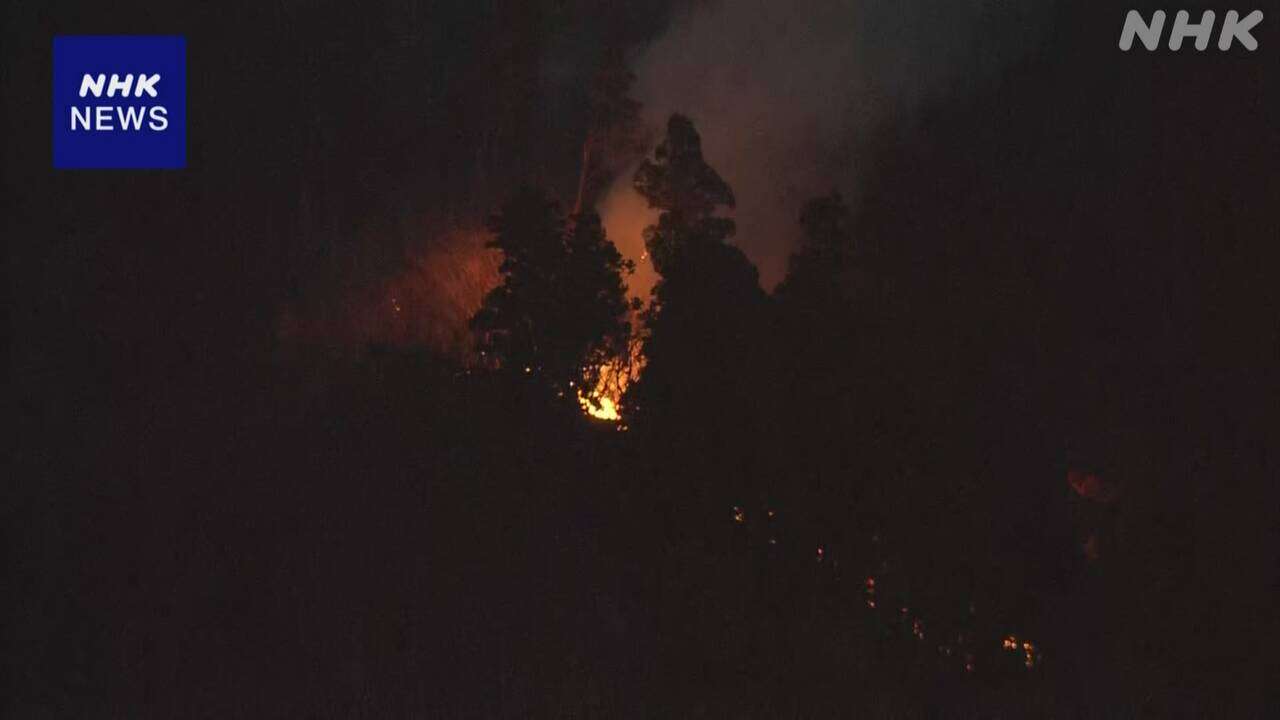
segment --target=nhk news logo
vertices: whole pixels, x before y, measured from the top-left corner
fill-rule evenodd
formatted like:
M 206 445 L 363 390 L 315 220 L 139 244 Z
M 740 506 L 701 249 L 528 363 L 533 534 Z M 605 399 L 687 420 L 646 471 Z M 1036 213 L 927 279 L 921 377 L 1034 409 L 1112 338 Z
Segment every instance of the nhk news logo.
M 123 168 L 183 168 L 186 164 L 186 39 L 179 36 L 58 36 L 53 40 L 53 166 L 60 169 Z

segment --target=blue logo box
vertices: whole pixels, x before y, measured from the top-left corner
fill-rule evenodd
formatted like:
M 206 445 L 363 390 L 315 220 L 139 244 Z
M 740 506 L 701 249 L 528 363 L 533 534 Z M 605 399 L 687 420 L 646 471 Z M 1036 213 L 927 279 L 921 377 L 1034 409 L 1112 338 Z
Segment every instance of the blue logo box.
M 58 36 L 53 39 L 52 148 L 55 169 L 139 168 L 177 169 L 186 167 L 186 41 L 182 36 Z

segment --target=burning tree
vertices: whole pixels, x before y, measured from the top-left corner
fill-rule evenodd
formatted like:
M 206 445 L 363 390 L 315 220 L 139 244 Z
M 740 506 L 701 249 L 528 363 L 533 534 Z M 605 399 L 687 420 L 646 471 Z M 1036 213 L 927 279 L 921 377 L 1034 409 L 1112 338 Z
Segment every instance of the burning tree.
M 595 213 L 582 214 L 567 223 L 558 204 L 538 189 L 526 188 L 516 193 L 489 222 L 494 236 L 488 246 L 502 251 L 501 284 L 490 292 L 471 322 L 482 358 L 492 367 L 542 377 L 561 395 L 575 397 L 575 387 L 595 387 L 602 362 L 626 351 L 630 334 L 624 276 L 633 270 L 631 262 L 624 260 L 607 237 Z

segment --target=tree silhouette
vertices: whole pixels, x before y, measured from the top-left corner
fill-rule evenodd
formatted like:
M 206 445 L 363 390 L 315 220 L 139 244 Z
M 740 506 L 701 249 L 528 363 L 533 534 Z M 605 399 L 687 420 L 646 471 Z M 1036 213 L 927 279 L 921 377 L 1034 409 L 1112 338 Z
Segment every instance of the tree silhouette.
M 733 351 L 744 343 L 748 329 L 740 320 L 764 299 L 758 284 L 758 273 L 740 250 L 724 243 L 736 230 L 733 220 L 713 215 L 719 206 L 734 207 L 735 201 L 731 188 L 703 158 L 700 138 L 690 119 L 678 114 L 671 116 L 665 137 L 651 158 L 644 161 L 635 173 L 634 186 L 653 208 L 661 210 L 657 224 L 644 229 L 645 244 L 660 279 L 653 291 L 653 303 L 645 318 L 648 330 L 646 383 L 651 387 L 666 383 L 665 394 L 691 382 L 701 383 L 711 378 L 698 378 L 698 369 L 730 362 Z M 672 354 L 672 375 L 664 378 L 666 354 Z M 726 368 L 720 366 L 708 374 L 724 377 Z
M 810 200 L 801 211 L 800 220 L 804 235 L 803 245 L 791 256 L 787 276 L 777 290 L 778 297 L 806 303 L 835 300 L 846 293 L 848 286 L 846 274 L 852 269 L 854 257 L 851 213 L 838 191 L 828 195 Z
M 628 396 L 639 415 L 662 416 L 655 431 L 665 436 L 664 444 L 683 470 L 703 478 L 742 478 L 759 469 L 758 458 L 729 449 L 756 447 L 749 426 L 762 417 L 758 401 L 767 394 L 760 381 L 757 349 L 766 297 L 759 286 L 757 270 L 740 250 L 724 242 L 736 231 L 732 220 L 714 215 L 718 207 L 734 207 L 734 197 L 729 185 L 703 159 L 699 135 L 688 118 L 673 114 L 655 154 L 637 169 L 634 188 L 660 213 L 658 223 L 645 229 L 646 247 L 660 276 L 646 314 L 645 371 Z
M 634 178 L 635 189 L 648 201 L 650 207 L 661 210 L 658 224 L 645 229 L 646 245 L 657 271 L 664 276 L 681 271 L 683 253 L 691 249 L 719 246 L 736 232 L 733 220 L 712 215 L 719 206 L 735 208 L 735 199 L 730 187 L 703 158 L 700 137 L 689 119 L 676 113 L 669 119 L 666 136 L 655 151 L 653 159 L 646 159 L 639 167 Z
M 615 246 L 607 237 L 599 216 L 594 211 L 575 215 L 567 240 L 566 272 L 560 283 L 561 302 L 565 315 L 560 332 L 568 340 L 567 353 L 579 353 L 579 368 L 572 378 L 588 387 L 596 387 L 601 364 L 627 357 L 630 336 L 629 313 L 635 306 L 628 302 L 623 277 L 634 272 L 634 264 L 622 257 Z
M 885 434 L 884 409 L 889 402 L 878 333 L 866 323 L 868 293 L 862 292 L 870 281 L 854 252 L 852 212 L 837 191 L 808 201 L 798 217 L 803 233 L 801 245 L 791 256 L 787 275 L 776 291 L 777 307 L 775 318 L 776 383 L 783 391 L 780 413 L 791 438 L 791 471 L 812 481 L 789 488 L 788 502 L 804 514 L 819 537 L 837 538 L 855 524 L 859 533 L 869 536 L 868 521 L 881 527 L 886 503 L 879 500 L 885 495 L 874 485 L 892 463 L 881 450 Z
M 569 229 L 558 204 L 538 189 L 526 188 L 517 192 L 489 222 L 494 237 L 488 245 L 504 252 L 499 270 L 504 281 L 490 292 L 470 323 L 478 336 L 478 351 L 490 366 L 545 378 L 551 387 L 570 399 L 575 395 L 568 389 L 580 383 L 594 384 L 601 359 L 611 357 L 627 345 L 630 329 L 627 319 L 626 289 L 622 277 L 633 269 L 608 240 L 598 217 L 593 213 L 577 216 Z

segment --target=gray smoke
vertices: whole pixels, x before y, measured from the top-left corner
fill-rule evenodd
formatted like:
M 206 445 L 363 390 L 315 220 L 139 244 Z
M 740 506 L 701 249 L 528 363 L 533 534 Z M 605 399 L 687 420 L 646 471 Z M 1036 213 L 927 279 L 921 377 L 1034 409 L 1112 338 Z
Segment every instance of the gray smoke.
M 644 103 L 646 124 L 660 129 L 673 111 L 691 116 L 701 134 L 707 159 L 731 185 L 737 197 L 738 244 L 760 268 L 762 285 L 769 290 L 782 278 L 798 235 L 797 216 L 805 200 L 838 189 L 848 197 L 856 194 L 866 140 L 879 124 L 903 119 L 923 104 L 991 72 L 993 51 L 977 42 L 978 28 L 987 21 L 1005 22 L 1015 10 L 993 0 L 888 0 L 727 0 L 698 4 L 673 19 L 670 28 L 636 57 L 637 97 Z M 628 256 L 638 260 L 642 247 L 637 234 L 642 203 L 630 189 L 630 173 L 619 178 L 600 206 L 612 237 Z M 632 288 L 642 292 L 651 280 L 638 272 Z

